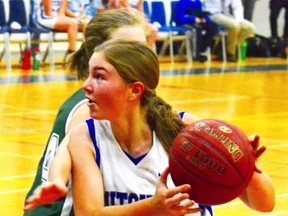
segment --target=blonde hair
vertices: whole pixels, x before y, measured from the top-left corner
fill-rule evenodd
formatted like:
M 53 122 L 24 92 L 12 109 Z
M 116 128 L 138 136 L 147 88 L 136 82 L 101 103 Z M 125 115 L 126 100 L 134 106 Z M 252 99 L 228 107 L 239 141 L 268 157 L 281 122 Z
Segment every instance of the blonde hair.
M 104 54 L 105 58 L 116 70 L 126 83 L 132 83 L 138 81 L 142 82 L 145 87 L 141 100 L 141 105 L 147 109 L 147 121 L 152 131 L 155 130 L 156 134 L 166 151 L 169 152 L 172 142 L 183 127 L 183 124 L 179 116 L 168 103 L 156 95 L 156 88 L 158 85 L 160 73 L 158 58 L 156 53 L 147 45 L 140 42 L 129 40 L 119 39 L 117 40 L 110 40 L 95 48 L 95 52 L 100 52 Z

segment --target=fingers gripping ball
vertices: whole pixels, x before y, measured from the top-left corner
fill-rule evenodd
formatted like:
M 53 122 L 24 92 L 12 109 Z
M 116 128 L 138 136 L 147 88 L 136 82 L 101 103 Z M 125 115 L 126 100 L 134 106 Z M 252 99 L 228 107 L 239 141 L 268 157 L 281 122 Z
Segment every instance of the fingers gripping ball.
M 214 119 L 207 119 L 195 122 L 183 129 L 175 139 L 169 155 L 169 164 L 171 176 L 175 185 L 180 185 L 186 183 L 191 184 L 191 189 L 189 192 L 190 198 L 199 203 L 205 205 L 219 205 L 230 201 L 239 196 L 247 186 L 253 174 L 255 166 L 255 158 L 253 152 L 253 148 L 247 136 L 238 128 L 230 123 Z

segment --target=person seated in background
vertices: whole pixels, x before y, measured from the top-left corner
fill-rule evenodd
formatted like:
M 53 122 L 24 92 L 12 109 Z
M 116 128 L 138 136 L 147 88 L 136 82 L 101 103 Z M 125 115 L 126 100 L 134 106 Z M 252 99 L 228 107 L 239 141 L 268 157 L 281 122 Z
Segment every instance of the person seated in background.
M 115 0 L 90 0 L 90 3 L 86 5 L 85 10 L 87 19 L 91 20 L 92 18 L 100 13 L 104 12 L 106 10 L 110 9 L 111 6 L 113 9 L 115 2 L 114 4 Z
M 269 19 L 270 23 L 271 35 L 272 43 L 277 44 L 279 44 L 279 42 L 281 39 L 279 38 L 278 29 L 278 23 L 277 25 L 279 15 L 282 8 L 286 9 L 285 10 L 284 21 L 283 40 L 283 44 L 281 43 L 280 43 L 282 47 L 286 47 L 285 52 L 281 53 L 285 59 L 288 55 L 288 0 L 270 0 L 269 4 L 270 14 Z
M 256 1 L 259 1 L 257 0 L 242 0 L 244 11 L 244 18 L 250 21 L 254 20 L 253 19 L 254 10 Z
M 213 38 L 218 32 L 218 25 L 212 21 L 210 17 L 208 12 L 203 11 L 203 6 L 201 0 L 180 0 L 177 5 L 176 20 L 177 25 L 185 25 L 192 26 L 196 31 L 197 36 L 196 37 L 196 59 L 202 62 L 207 61 L 207 56 L 203 54 L 207 49 L 208 47 L 212 48 L 214 44 L 214 40 Z
M 212 21 L 216 23 L 220 26 L 223 26 L 227 31 L 227 50 L 226 48 L 227 56 L 227 60 L 231 62 L 237 62 L 238 60 L 236 53 L 237 53 L 237 46 L 240 44 L 246 39 L 254 36 L 255 27 L 253 23 L 245 19 L 244 18 L 244 13 L 243 6 L 241 0 L 205 0 L 205 9 L 211 13 L 211 17 Z
M 77 35 L 78 31 L 78 27 L 79 27 L 77 19 L 67 16 L 68 6 L 68 0 L 34 0 L 34 11 L 32 17 L 34 23 L 37 27 L 55 30 L 60 31 L 67 32 L 68 36 L 68 49 L 66 55 L 70 55 L 71 53 L 75 52 L 76 48 Z
M 87 19 L 85 11 L 85 6 L 89 4 L 89 1 L 87 0 L 73 0 L 68 2 L 68 7 L 67 16 L 77 19 L 79 28 L 79 30 L 83 32 L 83 34 L 85 34 L 85 30 L 89 22 L 89 19 Z
M 118 8 L 123 8 L 127 9 L 134 8 L 136 9 L 142 13 L 144 13 L 143 0 L 115 0 L 115 7 Z M 147 43 L 149 46 L 153 48 L 155 45 L 157 40 L 157 36 L 158 30 L 155 26 L 149 23 L 147 23 L 146 28 L 145 26 L 145 31 L 147 34 Z M 149 22 L 149 20 L 147 21 Z
M 106 10 L 117 9 L 122 9 L 120 8 L 128 9 L 128 10 L 132 8 L 137 9 L 139 12 L 144 13 L 143 4 L 143 0 L 92 0 L 88 6 L 86 8 L 86 13 L 88 17 L 90 19 L 100 13 L 101 13 Z M 150 47 L 154 47 L 156 42 L 157 38 L 158 29 L 148 22 L 147 23 L 145 27 L 145 32 L 147 35 L 147 43 Z

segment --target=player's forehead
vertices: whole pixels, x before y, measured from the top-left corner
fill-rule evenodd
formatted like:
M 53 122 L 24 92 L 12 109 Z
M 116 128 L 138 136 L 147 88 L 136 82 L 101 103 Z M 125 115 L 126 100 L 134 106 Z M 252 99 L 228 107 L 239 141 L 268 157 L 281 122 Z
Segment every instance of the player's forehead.
M 138 41 L 142 42 L 146 42 L 145 31 L 144 33 L 143 27 L 139 25 L 134 25 L 136 26 L 125 26 L 117 29 L 111 33 L 109 39 L 129 39 Z

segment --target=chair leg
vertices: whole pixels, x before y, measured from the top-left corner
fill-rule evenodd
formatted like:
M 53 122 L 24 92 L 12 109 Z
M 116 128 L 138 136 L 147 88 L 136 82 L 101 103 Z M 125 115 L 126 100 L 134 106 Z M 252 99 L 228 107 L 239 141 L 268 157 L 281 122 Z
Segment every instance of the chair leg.
M 49 54 L 49 59 L 50 69 L 54 69 L 55 65 L 54 55 L 53 48 L 53 41 L 54 35 L 53 37 L 53 32 L 51 32 L 53 31 L 49 32 L 47 38 L 48 36 L 47 41 L 47 47 L 45 51 L 44 55 L 42 59 L 42 63 L 45 63 L 47 57 Z
M 237 55 L 238 53 L 238 61 L 241 61 L 241 44 L 238 44 L 237 47 L 237 53 L 238 51 Z
M 11 60 L 10 43 L 9 34 L 8 32 L 4 34 L 5 44 L 5 55 L 6 67 L 7 71 L 11 71 L 12 67 Z
M 227 62 L 226 46 L 225 35 L 226 34 L 221 34 L 222 48 L 222 54 L 223 62 Z
M 163 43 L 163 44 L 159 53 L 159 56 L 163 57 L 164 56 L 167 49 L 169 45 L 169 40 L 167 41 L 166 39 Z
M 208 62 L 211 62 L 212 58 L 211 57 L 211 48 L 209 47 L 207 47 L 206 53 Z
M 25 33 L 27 34 L 27 48 L 29 48 L 30 50 L 31 46 L 31 36 L 30 32 Z
M 191 39 L 193 42 L 193 35 L 194 37 L 193 30 L 189 31 L 187 31 L 186 34 L 186 51 L 187 59 L 187 63 L 191 64 L 193 61 L 193 54 L 192 47 L 194 46 L 191 46 Z
M 192 54 L 193 58 L 196 58 L 197 56 L 196 57 L 197 53 L 197 36 L 196 29 L 192 29 Z
M 169 41 L 170 55 L 170 59 L 171 63 L 174 63 L 174 48 L 173 39 L 173 35 L 172 37 L 173 32 L 169 32 Z
M 2 51 L 0 55 L 0 63 L 2 60 L 4 55 L 6 50 L 5 51 L 5 46 L 4 46 Z
M 54 57 L 53 46 L 53 41 L 54 35 L 53 37 L 53 32 L 51 32 L 53 31 L 49 32 L 48 37 L 48 47 L 50 64 L 50 68 L 53 69 L 55 65 Z
M 19 59 L 18 63 L 19 61 L 19 65 L 23 64 L 22 63 L 24 51 L 26 48 L 25 46 L 23 51 L 22 44 L 22 42 L 21 42 L 17 45 L 19 45 L 19 51 L 20 55 Z
M 48 57 L 49 49 L 49 44 L 48 44 L 42 59 L 42 61 L 43 65 L 46 61 L 47 55 Z
M 187 49 L 187 39 L 188 38 L 184 39 L 181 43 L 180 47 L 178 51 L 179 56 L 182 57 L 183 57 L 185 51 L 187 55 L 186 47 Z

